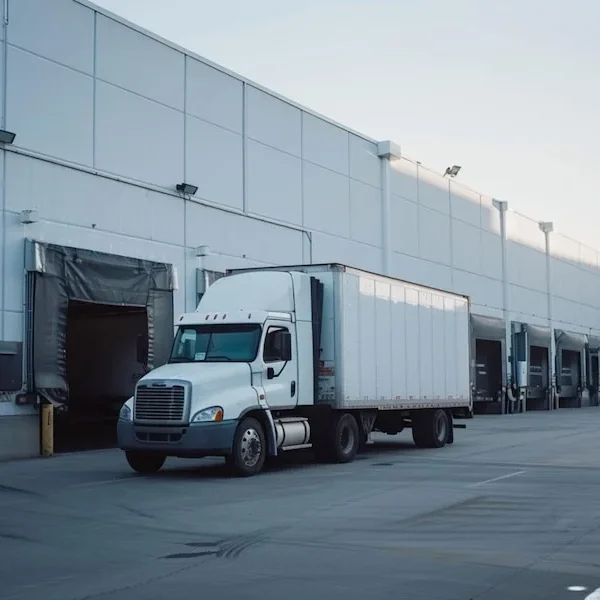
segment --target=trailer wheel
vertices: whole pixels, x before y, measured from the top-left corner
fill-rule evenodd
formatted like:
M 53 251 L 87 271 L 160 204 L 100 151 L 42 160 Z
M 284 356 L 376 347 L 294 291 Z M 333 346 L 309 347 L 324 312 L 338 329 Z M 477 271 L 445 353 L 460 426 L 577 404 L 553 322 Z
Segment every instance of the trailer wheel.
M 441 448 L 447 444 L 451 436 L 451 422 L 445 410 L 439 409 L 413 415 L 412 426 L 413 440 L 418 447 L 425 448 Z
M 345 413 L 340 415 L 336 415 L 332 421 L 330 454 L 332 459 L 336 462 L 341 463 L 347 463 L 353 461 L 358 452 L 360 441 L 360 437 L 359 428 L 356 420 L 352 414 Z
M 158 472 L 164 464 L 166 459 L 164 455 L 147 452 L 131 451 L 126 451 L 126 459 L 131 468 L 135 471 L 139 473 L 149 474 Z
M 266 459 L 267 449 L 264 431 L 262 425 L 255 419 L 250 417 L 243 420 L 237 428 L 233 443 L 232 454 L 226 458 L 227 463 L 234 471 L 238 476 L 248 477 L 258 474 L 262 469 Z

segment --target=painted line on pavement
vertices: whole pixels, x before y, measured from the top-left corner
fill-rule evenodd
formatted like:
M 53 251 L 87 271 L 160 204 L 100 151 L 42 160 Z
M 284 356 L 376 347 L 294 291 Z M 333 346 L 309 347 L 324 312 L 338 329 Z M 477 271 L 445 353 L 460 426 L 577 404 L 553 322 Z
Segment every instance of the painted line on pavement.
M 510 478 L 524 474 L 526 471 L 522 470 L 518 471 L 497 477 L 483 481 L 478 482 L 470 485 L 467 487 L 476 487 L 502 480 Z

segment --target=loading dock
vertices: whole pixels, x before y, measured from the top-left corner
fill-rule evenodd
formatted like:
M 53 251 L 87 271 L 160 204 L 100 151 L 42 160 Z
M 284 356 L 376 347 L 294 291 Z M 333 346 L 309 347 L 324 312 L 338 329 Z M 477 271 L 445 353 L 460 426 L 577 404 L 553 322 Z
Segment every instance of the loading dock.
M 584 370 L 585 352 L 588 338 L 583 334 L 568 332 L 557 328 L 555 332 L 556 344 L 556 353 L 557 391 L 560 408 L 582 407 L 582 393 L 585 386 Z
M 527 410 L 551 410 L 550 359 L 550 353 L 551 339 L 550 328 L 526 324 L 522 326 L 526 333 L 527 339 L 528 355 L 526 400 Z
M 70 247 L 27 241 L 27 345 L 29 349 L 27 364 L 27 390 L 38 396 L 40 403 L 54 406 L 54 447 L 56 452 L 114 446 L 116 420 L 122 404 L 133 392 L 136 381 L 147 370 L 163 364 L 168 360 L 173 337 L 173 301 L 174 279 L 172 265 Z
M 505 404 L 502 391 L 506 377 L 505 358 L 505 327 L 503 319 L 475 315 L 471 315 L 471 333 L 472 355 L 474 361 L 472 377 L 474 410 L 478 413 L 505 413 Z
M 592 406 L 600 406 L 600 400 L 600 338 L 594 336 L 588 335 L 588 342 L 586 348 L 586 369 L 587 397 L 587 403 L 584 395 L 583 405 L 588 404 Z

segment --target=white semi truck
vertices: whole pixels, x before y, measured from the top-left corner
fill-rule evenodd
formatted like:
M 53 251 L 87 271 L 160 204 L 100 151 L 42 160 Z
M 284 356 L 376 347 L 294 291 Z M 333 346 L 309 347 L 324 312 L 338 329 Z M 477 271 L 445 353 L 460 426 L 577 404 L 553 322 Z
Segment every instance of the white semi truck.
M 319 459 L 349 463 L 368 440 L 372 430 L 394 435 L 410 426 L 417 447 L 438 448 L 453 442 L 453 417 L 472 410 L 470 379 L 469 298 L 335 264 L 239 270 L 232 271 L 209 287 L 195 312 L 180 316 L 169 363 L 146 374 L 137 384 L 134 396 L 123 405 L 118 422 L 118 443 L 133 470 L 146 473 L 159 471 L 167 457 L 223 456 L 238 475 L 251 476 L 260 472 L 267 458 L 288 450 L 312 447 Z

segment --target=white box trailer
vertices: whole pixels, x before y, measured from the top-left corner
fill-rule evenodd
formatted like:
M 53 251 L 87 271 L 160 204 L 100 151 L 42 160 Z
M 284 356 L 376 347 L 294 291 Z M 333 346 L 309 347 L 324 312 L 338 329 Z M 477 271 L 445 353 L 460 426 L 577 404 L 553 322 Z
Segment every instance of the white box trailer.
M 167 456 L 225 456 L 238 473 L 249 476 L 260 471 L 267 456 L 286 450 L 312 447 L 318 456 L 340 462 L 350 462 L 375 430 L 394 435 L 411 426 L 415 443 L 422 447 L 440 447 L 453 442 L 453 417 L 472 411 L 470 377 L 469 298 L 336 264 L 234 270 L 208 288 L 195 312 L 181 316 L 170 363 L 147 374 L 137 385 L 135 396 L 125 404 L 119 423 L 119 444 L 134 469 L 147 472 L 159 469 Z

